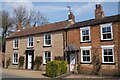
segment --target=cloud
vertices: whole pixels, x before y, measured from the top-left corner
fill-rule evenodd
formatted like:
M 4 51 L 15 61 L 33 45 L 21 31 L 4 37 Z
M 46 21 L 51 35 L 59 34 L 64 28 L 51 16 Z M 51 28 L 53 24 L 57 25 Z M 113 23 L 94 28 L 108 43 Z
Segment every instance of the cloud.
M 87 2 L 87 3 L 80 6 L 75 5 L 73 8 L 73 12 L 77 15 L 84 15 L 85 13 L 89 14 L 87 13 L 92 12 L 95 10 L 95 5 L 98 4 L 102 4 L 102 2 L 99 2 L 103 0 L 96 0 L 96 2 Z
M 64 6 L 60 6 L 50 5 L 40 5 L 38 6 L 34 6 L 34 9 L 39 10 L 46 12 L 50 12 L 63 11 L 67 10 L 65 5 L 65 8 Z
M 3 1 L 5 5 L 5 6 L 9 6 L 13 8 L 16 8 L 20 6 L 23 6 L 29 11 L 33 9 L 33 5 L 31 1 L 27 0 L 15 0 L 17 1 L 11 0 L 5 0 Z

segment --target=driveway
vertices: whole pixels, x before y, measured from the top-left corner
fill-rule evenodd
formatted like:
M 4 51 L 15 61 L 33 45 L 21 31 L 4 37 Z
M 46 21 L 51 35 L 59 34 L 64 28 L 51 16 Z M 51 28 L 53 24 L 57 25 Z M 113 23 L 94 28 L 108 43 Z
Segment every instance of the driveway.
M 45 75 L 45 71 L 38 71 L 28 70 L 24 70 L 10 69 L 3 69 L 2 72 L 2 78 L 49 78 L 43 75 L 44 73 Z

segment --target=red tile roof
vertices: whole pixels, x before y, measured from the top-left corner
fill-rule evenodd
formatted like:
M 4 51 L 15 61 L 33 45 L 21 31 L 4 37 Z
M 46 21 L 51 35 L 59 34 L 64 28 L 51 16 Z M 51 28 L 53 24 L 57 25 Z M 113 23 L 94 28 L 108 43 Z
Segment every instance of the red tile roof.
M 7 39 L 19 37 L 32 35 L 37 34 L 50 32 L 54 31 L 61 30 L 68 26 L 68 22 L 69 24 L 68 20 L 64 21 L 48 24 L 43 26 L 34 27 L 21 30 L 19 32 L 15 32 L 13 33 L 8 37 L 7 38 Z

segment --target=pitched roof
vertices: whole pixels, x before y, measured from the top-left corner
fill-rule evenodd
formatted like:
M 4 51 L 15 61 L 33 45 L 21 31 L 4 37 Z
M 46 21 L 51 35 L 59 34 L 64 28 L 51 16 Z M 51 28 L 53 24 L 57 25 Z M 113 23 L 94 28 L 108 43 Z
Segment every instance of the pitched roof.
M 64 21 L 48 24 L 43 26 L 34 27 L 21 30 L 19 32 L 15 32 L 13 33 L 8 37 L 7 38 L 7 39 L 19 37 L 32 35 L 36 34 L 49 32 L 54 31 L 61 30 L 68 26 L 68 20 Z
M 101 19 L 92 19 L 84 21 L 78 22 L 77 22 L 69 27 L 67 28 L 69 29 L 74 28 L 78 28 L 87 26 L 91 26 L 99 24 L 108 23 L 113 22 L 120 21 L 120 14 L 116 15 L 110 16 L 107 16 Z
M 107 16 L 101 19 L 92 19 L 84 21 L 78 22 L 77 22 L 74 24 L 70 26 L 69 23 L 69 21 L 67 20 L 59 22 L 48 24 L 43 26 L 35 27 L 30 28 L 21 30 L 22 31 L 12 33 L 8 38 L 7 36 L 7 39 L 19 37 L 32 35 L 37 34 L 51 32 L 55 31 L 68 29 L 77 28 L 88 26 L 91 26 L 99 24 L 108 23 L 113 22 L 120 21 L 120 14 L 116 15 L 110 16 Z
M 67 44 L 69 45 L 65 48 L 64 52 L 65 50 L 66 52 L 69 51 L 79 51 L 79 48 L 74 44 Z

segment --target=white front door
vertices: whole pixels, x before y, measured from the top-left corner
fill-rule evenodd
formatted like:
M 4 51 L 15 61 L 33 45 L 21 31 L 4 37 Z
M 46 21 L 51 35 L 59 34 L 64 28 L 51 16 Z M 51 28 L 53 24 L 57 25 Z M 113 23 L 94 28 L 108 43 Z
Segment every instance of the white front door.
M 28 69 L 31 69 L 32 65 L 32 55 L 29 55 L 28 53 Z
M 74 71 L 74 67 L 76 60 L 76 54 L 74 53 L 70 53 L 70 71 Z

